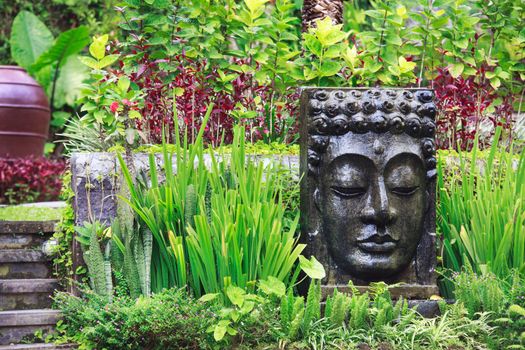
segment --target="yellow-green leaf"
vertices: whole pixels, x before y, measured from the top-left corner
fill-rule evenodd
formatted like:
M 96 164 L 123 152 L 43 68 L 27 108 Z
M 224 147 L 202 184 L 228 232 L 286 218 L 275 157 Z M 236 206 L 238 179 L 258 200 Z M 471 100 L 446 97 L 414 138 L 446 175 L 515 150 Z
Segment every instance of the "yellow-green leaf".
M 99 65 L 98 61 L 90 57 L 80 56 L 82 57 L 79 57 L 80 62 L 81 62 L 85 65 L 93 69 L 99 69 Z
M 301 268 L 310 278 L 315 279 L 321 279 L 325 277 L 326 273 L 324 268 L 322 264 L 313 256 L 309 260 L 304 257 L 305 256 L 300 255 L 299 257 L 300 265 Z
M 449 69 L 449 71 L 452 77 L 455 78 L 459 77 L 462 73 L 464 69 L 464 64 L 460 62 L 458 63 L 452 64 Z
M 105 55 L 105 46 L 108 40 L 108 35 L 104 35 L 100 37 L 94 37 L 93 42 L 89 47 L 90 54 L 95 58 L 100 61 Z
M 128 114 L 128 117 L 131 119 L 140 119 L 142 117 L 140 113 L 141 112 L 139 112 L 135 110 L 130 110 Z
M 411 71 L 416 67 L 416 63 L 414 62 L 408 61 L 402 56 L 400 56 L 398 60 L 399 68 L 401 73 L 406 73 Z
M 401 6 L 396 9 L 396 11 L 397 15 L 403 17 L 406 15 L 407 11 L 405 6 Z
M 113 55 L 109 55 L 102 58 L 99 63 L 99 69 L 101 69 L 114 63 L 119 57 L 119 55 L 115 54 Z

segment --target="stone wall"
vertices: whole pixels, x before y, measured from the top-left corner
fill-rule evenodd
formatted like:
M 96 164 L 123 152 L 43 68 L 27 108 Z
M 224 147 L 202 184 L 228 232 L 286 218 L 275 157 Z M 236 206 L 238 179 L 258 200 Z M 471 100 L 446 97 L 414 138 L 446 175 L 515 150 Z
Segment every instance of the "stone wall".
M 71 158 L 72 180 L 72 188 L 75 195 L 73 203 L 76 224 L 80 225 L 86 221 L 97 220 L 108 223 L 117 215 L 117 196 L 122 183 L 122 178 L 118 160 L 114 153 L 73 153 Z M 280 162 L 284 167 L 290 169 L 299 179 L 299 156 L 278 156 L 274 155 L 262 156 L 250 156 L 268 165 L 273 160 Z M 149 170 L 149 155 L 144 153 L 133 154 L 133 164 L 137 173 L 141 170 Z M 155 154 L 155 160 L 158 171 L 160 175 L 163 163 L 163 158 L 161 154 Z M 205 154 L 204 163 L 211 167 L 211 155 Z M 176 164 L 173 164 L 173 170 L 176 174 Z

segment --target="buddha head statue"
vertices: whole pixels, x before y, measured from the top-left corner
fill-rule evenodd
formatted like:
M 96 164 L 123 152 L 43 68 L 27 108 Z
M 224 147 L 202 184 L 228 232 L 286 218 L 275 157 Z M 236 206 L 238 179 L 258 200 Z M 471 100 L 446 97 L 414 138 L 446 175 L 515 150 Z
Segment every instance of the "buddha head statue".
M 345 274 L 363 281 L 372 281 L 388 279 L 401 274 L 414 263 L 422 238 L 432 231 L 429 212 L 434 210 L 434 183 L 436 165 L 434 141 L 436 108 L 433 102 L 433 91 L 421 89 L 305 89 L 302 99 L 302 153 L 301 164 L 303 172 L 302 197 L 303 221 L 310 239 L 321 239 L 330 262 Z

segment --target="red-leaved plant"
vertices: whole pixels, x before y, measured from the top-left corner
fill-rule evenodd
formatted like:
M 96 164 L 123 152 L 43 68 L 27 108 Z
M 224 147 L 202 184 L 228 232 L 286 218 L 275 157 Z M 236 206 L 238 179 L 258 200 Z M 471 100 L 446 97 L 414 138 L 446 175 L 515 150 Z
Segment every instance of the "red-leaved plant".
M 476 79 L 476 77 L 483 77 L 487 67 L 482 67 L 476 76 L 453 78 L 446 68 L 438 68 L 438 74 L 433 82 L 439 113 L 437 118 L 436 141 L 439 149 L 459 148 L 463 150 L 471 150 L 476 133 L 485 128 L 485 133 L 480 133 L 480 147 L 488 147 L 496 126 L 500 126 L 510 134 L 512 123 L 512 102 L 510 97 L 500 97 L 487 79 Z
M 143 99 L 139 111 L 142 118 L 134 120 L 134 125 L 141 133 L 147 143 L 162 143 L 163 128 L 168 141 L 173 131 L 174 116 L 178 119 L 180 129 L 183 133 L 187 131 L 190 142 L 199 128 L 209 104 L 213 102 L 214 106 L 205 130 L 204 141 L 212 145 L 217 145 L 222 142 L 229 143 L 233 140 L 233 125 L 243 124 L 247 133 L 247 138 L 253 141 L 260 140 L 273 141 L 278 137 L 280 142 L 292 141 L 296 127 L 295 118 L 298 96 L 296 90 L 290 90 L 277 104 L 271 86 L 259 84 L 251 73 L 240 73 L 231 83 L 231 91 L 217 87 L 221 77 L 217 68 L 208 66 L 206 60 L 194 60 L 182 54 L 162 59 L 152 59 L 148 52 L 149 45 L 139 38 L 131 47 L 130 55 L 133 59 L 133 70 L 126 68 L 126 54 L 119 61 L 119 69 L 107 69 L 112 76 L 120 77 L 125 76 L 143 92 Z M 115 41 L 115 50 L 111 53 L 120 54 L 130 49 Z M 249 112 L 250 117 L 238 118 L 235 112 L 240 108 Z M 234 63 L 238 65 L 249 64 L 248 59 L 236 59 Z M 115 101 L 111 106 L 112 113 L 117 110 L 122 101 Z
M 40 158 L 0 158 L 0 204 L 13 204 L 37 201 L 47 201 L 58 200 L 62 186 L 62 181 L 61 177 L 65 170 L 66 166 L 66 162 L 62 160 L 53 160 L 42 157 Z

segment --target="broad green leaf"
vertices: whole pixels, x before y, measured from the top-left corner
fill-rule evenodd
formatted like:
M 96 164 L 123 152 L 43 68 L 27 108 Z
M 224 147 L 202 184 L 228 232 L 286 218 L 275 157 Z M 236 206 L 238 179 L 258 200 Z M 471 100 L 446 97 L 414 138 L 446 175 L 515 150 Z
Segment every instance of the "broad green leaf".
M 251 312 L 254 308 L 255 307 L 255 303 L 252 301 L 246 301 L 241 308 L 240 313 L 243 314 L 247 314 Z
M 411 71 L 416 67 L 416 63 L 414 62 L 408 61 L 402 56 L 400 56 L 398 60 L 399 68 L 401 73 L 406 73 Z
M 241 307 L 244 302 L 244 297 L 246 293 L 244 289 L 231 285 L 229 285 L 226 289 L 226 294 L 231 302 L 235 305 Z
M 347 34 L 341 31 L 342 25 L 334 25 L 330 17 L 326 17 L 323 19 L 316 21 L 316 26 L 313 30 L 318 39 L 321 44 L 325 47 L 335 44 L 345 39 Z
M 89 51 L 92 56 L 93 57 L 98 60 L 101 60 L 105 55 L 105 45 L 101 44 L 99 41 L 95 41 L 91 43 L 89 47 Z
M 130 79 L 125 76 L 121 77 L 120 77 L 118 82 L 117 85 L 120 91 L 120 92 L 124 93 L 128 91 L 130 84 Z
M 452 77 L 455 78 L 459 77 L 462 73 L 464 69 L 464 64 L 460 62 L 457 63 L 453 64 L 452 64 L 449 69 L 449 71 Z
M 207 303 L 209 301 L 216 300 L 219 295 L 219 293 L 207 293 L 209 294 L 205 294 L 201 297 L 199 299 L 200 302 Z
M 368 58 L 363 61 L 365 61 L 364 68 L 370 73 L 375 73 L 381 69 L 382 67 L 382 66 L 381 62 L 376 61 L 372 58 Z
M 221 341 L 224 337 L 226 333 L 227 329 L 228 326 L 220 323 L 216 325 L 214 329 L 214 339 L 217 341 Z
M 323 58 L 333 58 L 340 57 L 341 55 L 341 46 L 340 44 L 336 44 L 329 47 L 328 48 L 324 53 L 323 56 Z
M 55 111 L 54 113 L 53 111 L 52 119 L 50 124 L 54 127 L 58 128 L 62 128 L 66 123 L 69 118 L 70 118 L 71 114 L 63 111 Z
M 250 11 L 254 19 L 260 16 L 264 10 L 264 5 L 270 0 L 244 0 L 245 3 L 247 7 Z
M 453 41 L 454 45 L 462 49 L 466 49 L 468 46 L 469 42 L 468 38 L 464 38 L 462 39 Z
M 311 53 L 318 57 L 321 56 L 322 50 L 322 45 L 320 41 L 319 41 L 317 37 L 311 34 L 305 34 L 304 37 L 305 46 L 309 49 Z
M 494 77 L 496 78 L 490 79 L 490 84 L 494 89 L 498 89 L 501 85 L 501 81 L 498 77 Z
M 401 38 L 398 34 L 394 33 L 388 33 L 386 36 L 385 41 L 389 44 L 391 44 L 396 46 L 400 46 L 404 43 L 403 42 Z
M 73 107 L 79 97 L 83 82 L 88 76 L 87 67 L 82 64 L 78 56 L 74 55 L 75 56 L 70 56 L 60 70 L 56 85 L 55 98 L 55 107 L 59 108 L 65 104 Z
M 497 75 L 493 72 L 490 71 L 486 72 L 485 73 L 485 77 L 489 79 L 491 79 L 495 77 Z
M 343 52 L 343 58 L 352 69 L 355 68 L 357 61 L 357 56 L 358 56 L 356 47 L 355 45 L 350 48 L 351 47 L 347 47 L 346 51 Z
M 475 67 L 476 65 L 476 63 L 474 57 L 464 57 L 463 59 L 466 63 L 470 64 L 470 65 Z
M 15 18 L 12 25 L 10 42 L 12 58 L 17 64 L 27 70 L 34 64 L 37 60 L 53 43 L 53 35 L 45 25 L 33 13 L 25 11 L 21 11 Z
M 128 113 L 128 117 L 131 119 L 141 119 L 142 117 L 139 111 L 135 110 L 130 110 Z
M 263 280 L 259 281 L 259 289 L 264 293 L 268 295 L 272 295 L 273 294 L 279 297 L 281 297 L 285 295 L 286 291 L 286 287 L 284 283 L 278 279 L 272 276 L 269 276 L 267 280 Z
M 321 76 L 332 76 L 336 74 L 340 71 L 342 67 L 340 63 L 333 61 L 327 61 L 323 62 L 320 68 Z
M 93 58 L 85 56 L 80 56 L 82 57 L 79 57 L 80 62 L 92 69 L 99 69 L 99 62 L 97 61 Z
M 322 264 L 313 256 L 309 260 L 304 257 L 305 256 L 300 255 L 299 257 L 300 265 L 301 268 L 310 278 L 315 279 L 323 279 L 326 275 L 325 269 L 324 268 Z
M 112 64 L 116 61 L 118 60 L 119 56 L 118 54 L 112 54 L 114 55 L 109 55 L 104 57 L 99 63 L 99 67 L 97 68 L 101 69 L 106 67 Z
M 389 65 L 387 70 L 395 76 L 399 76 L 401 74 L 400 67 L 396 65 Z M 381 79 L 382 81 L 384 80 L 382 79 Z
M 69 30 L 60 34 L 51 47 L 39 57 L 37 61 L 31 68 L 32 71 L 37 71 L 46 66 L 55 63 L 60 67 L 65 63 L 67 58 L 80 52 L 89 42 L 89 30 L 85 25 L 77 28 Z

